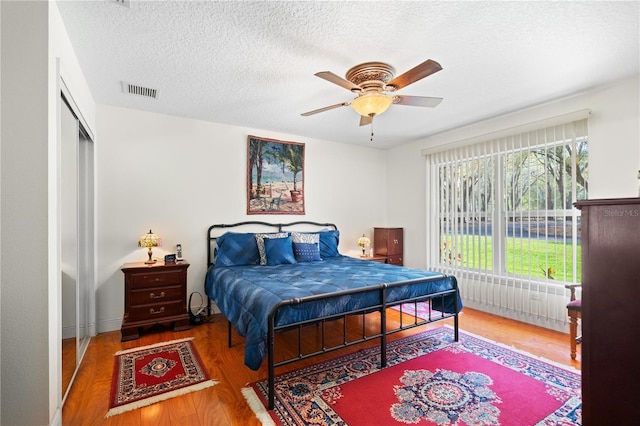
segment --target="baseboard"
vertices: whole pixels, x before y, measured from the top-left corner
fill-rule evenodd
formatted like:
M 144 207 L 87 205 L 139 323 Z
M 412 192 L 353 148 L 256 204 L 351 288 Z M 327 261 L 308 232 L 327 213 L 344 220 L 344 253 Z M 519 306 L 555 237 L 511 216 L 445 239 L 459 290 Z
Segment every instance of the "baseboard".
M 65 339 L 76 337 L 76 328 L 75 324 L 62 327 L 62 338 Z M 80 336 L 94 336 L 96 333 L 96 327 L 94 323 L 90 323 L 82 330 L 80 330 Z
M 469 308 L 492 314 L 537 326 L 565 333 L 568 333 L 568 323 L 564 321 L 553 320 L 538 316 L 504 308 L 500 308 L 470 300 L 463 300 L 463 305 Z
M 107 332 L 120 330 L 122 325 L 122 318 L 121 317 L 117 318 L 102 320 L 97 320 L 97 333 L 103 333 Z
M 62 415 L 60 406 L 58 406 L 50 423 L 50 426 L 62 426 Z
M 118 318 L 99 320 L 97 322 L 97 333 L 103 333 L 113 331 L 120 331 L 122 324 L 122 318 L 120 317 Z M 216 305 L 212 302 L 211 306 L 213 314 L 220 313 L 220 311 Z

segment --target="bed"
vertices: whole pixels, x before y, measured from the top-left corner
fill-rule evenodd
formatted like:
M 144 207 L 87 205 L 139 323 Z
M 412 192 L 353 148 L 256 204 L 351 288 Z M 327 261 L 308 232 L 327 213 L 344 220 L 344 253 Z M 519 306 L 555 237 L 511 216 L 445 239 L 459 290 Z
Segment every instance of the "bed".
M 208 268 L 204 284 L 210 312 L 212 300 L 228 320 L 229 342 L 231 347 L 232 326 L 245 340 L 245 365 L 254 370 L 259 369 L 266 357 L 268 365 L 269 409 L 273 408 L 275 367 L 372 339 L 380 339 L 381 367 L 386 366 L 386 339 L 389 334 L 446 318 L 454 317 L 454 339 L 458 341 L 458 315 L 462 305 L 455 277 L 435 272 L 392 265 L 341 255 L 338 249 L 340 233 L 335 224 L 306 221 L 276 224 L 255 221 L 214 225 L 208 228 L 207 241 Z M 362 316 L 362 333 L 355 339 L 344 338 L 338 344 L 328 345 L 324 340 L 324 326 L 329 322 L 348 318 L 355 315 Z M 399 326 L 391 328 L 387 326 L 387 308 L 428 302 L 430 315 L 425 319 L 414 316 L 411 321 L 402 321 L 402 314 Z M 275 336 L 279 331 L 298 329 L 298 353 L 288 357 L 276 359 Z M 302 349 L 301 336 L 310 326 L 322 329 L 321 349 L 307 353 Z M 380 323 L 379 331 L 372 333 L 365 331 L 364 322 L 373 312 Z

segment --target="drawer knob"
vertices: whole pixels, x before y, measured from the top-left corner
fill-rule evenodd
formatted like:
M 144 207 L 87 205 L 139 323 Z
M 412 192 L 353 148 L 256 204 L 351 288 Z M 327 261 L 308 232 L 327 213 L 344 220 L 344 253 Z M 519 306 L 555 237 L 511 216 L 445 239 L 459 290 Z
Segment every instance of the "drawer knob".
M 155 282 L 159 282 L 160 280 L 160 278 L 156 277 L 155 280 Z
M 165 297 L 165 293 L 164 291 L 159 294 L 160 295 L 155 295 L 154 293 L 150 293 L 150 298 L 153 299 L 157 299 Z
M 160 314 L 164 312 L 165 308 L 163 307 L 161 307 L 160 310 L 156 311 L 155 312 L 154 308 L 150 308 L 149 313 L 152 315 Z

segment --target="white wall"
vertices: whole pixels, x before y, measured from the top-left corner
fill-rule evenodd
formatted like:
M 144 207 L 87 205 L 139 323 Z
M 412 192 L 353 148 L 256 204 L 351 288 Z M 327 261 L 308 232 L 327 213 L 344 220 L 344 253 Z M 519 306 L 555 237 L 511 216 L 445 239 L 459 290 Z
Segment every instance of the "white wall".
M 1 324 L 2 370 L 0 423 L 29 425 L 56 424 L 61 423 L 60 320 L 59 298 L 60 282 L 58 215 L 58 122 L 59 84 L 58 69 L 91 127 L 95 127 L 95 110 L 93 101 L 75 56 L 55 3 L 44 1 L 19 2 L 1 1 L 0 8 L 2 21 L 1 148 L 1 256 Z
M 405 261 L 408 266 L 426 267 L 426 212 L 428 208 L 425 197 L 425 161 L 421 153 L 423 149 L 457 141 L 584 109 L 590 109 L 592 113 L 589 119 L 589 198 L 638 197 L 638 184 L 637 174 L 640 167 L 640 94 L 639 77 L 635 76 L 612 86 L 591 91 L 575 96 L 450 131 L 390 150 L 387 156 L 387 186 L 395 190 L 387 192 L 387 219 L 390 224 L 405 227 Z
M 387 186 L 396 190 L 387 192 L 387 214 L 388 222 L 405 228 L 405 264 L 413 267 L 428 268 L 426 260 L 426 244 L 432 236 L 426 235 L 426 223 L 429 207 L 425 195 L 425 160 L 421 153 L 422 149 L 438 146 L 581 110 L 590 109 L 592 113 L 589 119 L 589 198 L 638 197 L 638 184 L 637 174 L 640 167 L 640 89 L 638 76 L 608 87 L 597 89 L 575 96 L 437 135 L 391 150 L 387 158 Z M 508 317 L 555 329 L 562 330 L 566 327 L 564 303 L 567 299 L 564 289 L 544 289 L 542 296 L 551 306 L 541 315 L 518 309 L 497 308 L 486 304 L 467 303 L 467 305 Z M 457 277 L 463 293 L 474 285 L 467 277 Z M 496 294 L 514 290 L 496 289 Z
M 373 148 L 353 146 L 254 129 L 244 128 L 107 106 L 99 106 L 97 111 L 99 139 L 96 144 L 98 176 L 98 279 L 97 302 L 98 332 L 120 329 L 124 306 L 122 263 L 146 260 L 146 250 L 137 247 L 137 239 L 151 228 L 163 238 L 163 247 L 154 249 L 154 257 L 175 252 L 175 244 L 182 243 L 184 257 L 191 265 L 188 271 L 188 293 L 198 291 L 204 296 L 204 278 L 206 270 L 206 237 L 208 227 L 215 223 L 233 223 L 248 220 L 263 220 L 271 222 L 289 222 L 297 220 L 310 220 L 336 223 L 341 231 L 340 252 L 356 251 L 357 237 L 366 232 L 372 239 L 372 227 L 385 225 L 385 195 L 386 191 L 385 152 Z M 305 143 L 305 215 L 246 215 L 246 168 L 248 135 Z
M 354 251 L 356 236 L 370 232 L 373 226 L 399 226 L 405 228 L 405 261 L 408 266 L 425 267 L 425 225 L 426 212 L 424 162 L 420 150 L 429 146 L 463 139 L 586 108 L 594 111 L 590 120 L 590 181 L 592 197 L 634 196 L 637 190 L 636 176 L 640 154 L 638 127 L 638 79 L 634 78 L 613 86 L 473 125 L 387 151 L 383 151 L 275 133 L 99 105 L 97 112 L 99 139 L 97 143 L 98 192 L 98 276 L 97 305 L 98 331 L 118 330 L 123 310 L 123 278 L 120 268 L 123 263 L 145 260 L 145 251 L 136 246 L 137 238 L 151 228 L 163 238 L 164 248 L 153 250 L 158 257 L 173 251 L 176 243 L 183 244 L 185 258 L 190 261 L 188 292 L 203 290 L 206 256 L 206 230 L 212 223 L 227 223 L 253 219 L 285 222 L 300 219 L 336 222 L 343 234 L 341 252 Z M 246 142 L 249 134 L 276 139 L 306 143 L 306 216 L 246 216 L 245 192 L 246 172 Z
M 49 420 L 49 387 L 50 367 L 48 328 L 48 196 L 48 51 L 47 34 L 48 8 L 46 3 L 24 2 L 2 2 L 2 48 L 2 76 L 1 195 L 2 199 L 1 226 L 2 257 L 1 261 L 2 307 L 1 315 L 2 381 L 1 387 L 2 407 L 0 424 L 47 424 Z M 24 318 L 27 306 L 31 308 L 29 319 Z
M 96 106 L 75 54 L 74 50 L 63 22 L 57 6 L 57 2 L 50 2 L 52 7 L 50 7 L 50 24 L 49 39 L 50 57 L 59 59 L 60 74 L 80 112 L 84 121 L 84 125 L 90 133 L 95 133 L 96 121 Z

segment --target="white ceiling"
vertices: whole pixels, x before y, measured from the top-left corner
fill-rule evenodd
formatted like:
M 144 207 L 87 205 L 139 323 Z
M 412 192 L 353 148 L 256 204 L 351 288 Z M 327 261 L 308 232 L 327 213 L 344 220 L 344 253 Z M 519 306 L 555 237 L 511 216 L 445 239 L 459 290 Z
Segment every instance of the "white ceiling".
M 531 2 L 465 1 L 331 1 L 152 1 L 130 0 L 128 8 L 113 0 L 96 1 L 61 1 L 57 3 L 94 98 L 98 103 L 296 135 L 304 143 L 304 137 L 387 148 L 478 121 L 578 93 L 639 74 L 640 54 L 640 2 L 535 1 Z M 443 97 L 444 101 L 435 109 L 394 105 L 374 120 L 375 141 L 369 142 L 370 126 L 359 127 L 359 115 L 348 106 L 303 118 L 300 113 L 353 99 L 352 93 L 313 74 L 327 70 L 343 77 L 348 69 L 361 62 L 382 61 L 394 66 L 397 76 L 429 58 L 441 63 L 443 70 L 399 90 L 398 94 Z M 157 89 L 160 97 L 154 100 L 122 93 L 121 81 Z

